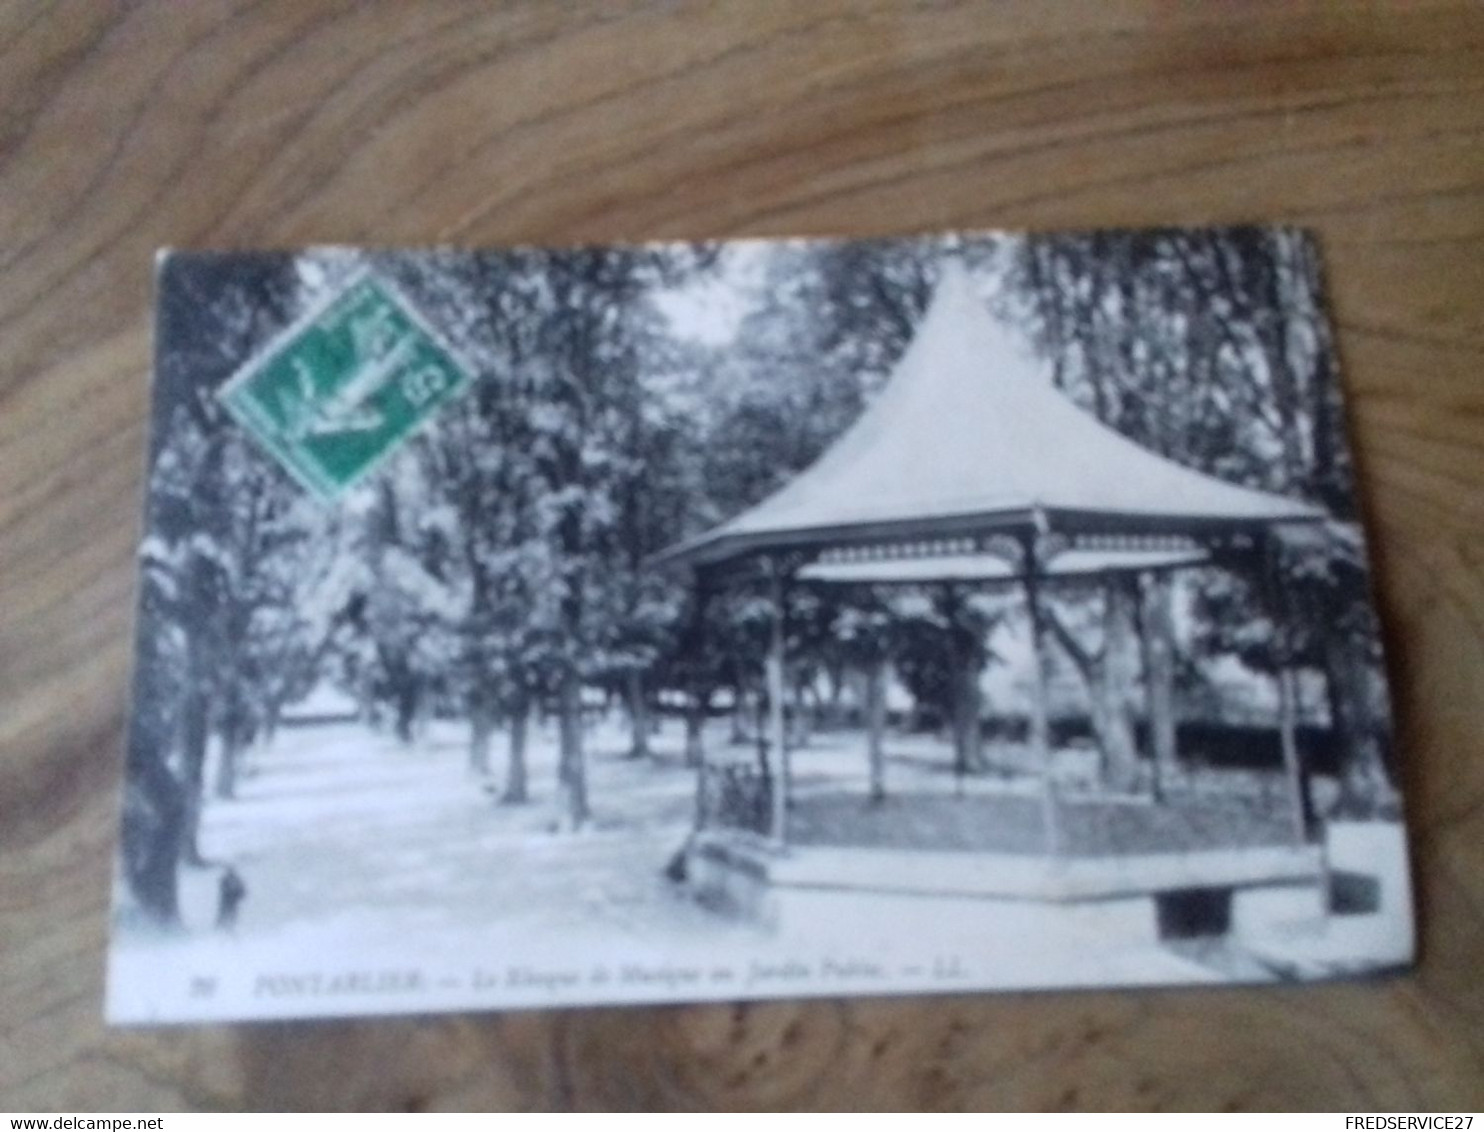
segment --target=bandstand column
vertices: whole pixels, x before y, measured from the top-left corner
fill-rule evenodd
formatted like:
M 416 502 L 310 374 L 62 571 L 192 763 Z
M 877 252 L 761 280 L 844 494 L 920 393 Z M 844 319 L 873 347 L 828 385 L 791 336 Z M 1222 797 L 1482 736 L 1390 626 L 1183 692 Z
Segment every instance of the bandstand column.
M 686 623 L 683 644 L 697 656 L 704 650 L 706 627 L 706 609 L 711 597 L 710 580 L 703 571 L 697 570 L 693 578 L 693 592 L 690 616 Z M 699 743 L 693 750 L 689 745 L 690 732 L 687 726 L 686 764 L 693 765 L 696 773 L 695 826 L 697 830 L 705 828 L 711 819 L 708 810 L 709 789 L 707 760 L 704 745 Z M 697 711 L 697 705 L 693 702 L 688 705 L 688 711 Z M 694 698 L 693 689 L 689 694 Z
M 787 827 L 787 797 L 789 788 L 787 756 L 785 706 L 786 588 L 781 565 L 775 561 L 769 564 L 769 584 L 772 609 L 770 641 L 765 664 L 765 677 L 768 699 L 768 773 L 771 803 L 769 837 L 779 845 L 786 841 Z
M 868 755 L 870 779 L 870 797 L 872 801 L 878 803 L 884 800 L 886 793 L 884 739 L 886 708 L 886 690 L 889 661 L 884 650 L 870 661 L 867 675 L 866 720 L 868 732 Z
M 1139 624 L 1154 797 L 1163 798 L 1179 771 L 1174 696 L 1174 637 L 1169 605 L 1171 595 L 1169 575 L 1147 570 L 1139 578 L 1140 604 Z
M 1024 589 L 1031 635 L 1032 661 L 1031 668 L 1032 684 L 1030 736 L 1032 750 L 1039 757 L 1042 768 L 1042 785 L 1041 800 L 1048 852 L 1054 856 L 1060 852 L 1060 834 L 1050 730 L 1048 684 L 1045 661 L 1044 621 L 1039 599 L 1039 562 L 1033 538 L 1024 544 Z
M 963 793 L 964 781 L 969 769 L 969 753 L 966 720 L 966 678 L 963 672 L 968 662 L 961 646 L 961 611 L 959 589 L 953 582 L 942 584 L 943 606 L 948 629 L 951 677 L 950 728 L 953 750 L 953 768 L 957 792 Z
M 1281 562 L 1281 547 L 1275 534 L 1269 530 L 1263 534 L 1263 572 L 1269 612 L 1272 619 L 1275 660 L 1275 678 L 1278 706 L 1277 720 L 1283 763 L 1289 790 L 1295 837 L 1300 845 L 1308 840 L 1306 792 L 1301 761 L 1296 738 L 1298 705 L 1293 659 L 1291 608 Z

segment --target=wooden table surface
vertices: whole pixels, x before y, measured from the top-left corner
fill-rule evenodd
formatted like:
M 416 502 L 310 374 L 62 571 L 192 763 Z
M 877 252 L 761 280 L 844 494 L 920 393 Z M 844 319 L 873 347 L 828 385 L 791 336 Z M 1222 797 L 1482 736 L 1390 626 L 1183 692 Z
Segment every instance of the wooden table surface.
M 226 3 L 82 3 L 0 5 L 0 859 L 0 1110 L 364 1107 L 1113 1107 L 1451 1109 L 1484 1107 L 1484 348 L 1484 6 L 1267 3 L 742 4 Z M 795 1003 L 106 1032 L 100 1022 L 107 897 L 120 777 L 149 360 L 151 254 L 162 245 L 241 248 L 327 242 L 422 245 L 790 234 L 895 234 L 939 228 L 1181 224 L 1253 220 L 1313 225 L 1326 253 L 1395 678 L 1421 909 L 1423 956 L 1416 974 L 1366 985 Z

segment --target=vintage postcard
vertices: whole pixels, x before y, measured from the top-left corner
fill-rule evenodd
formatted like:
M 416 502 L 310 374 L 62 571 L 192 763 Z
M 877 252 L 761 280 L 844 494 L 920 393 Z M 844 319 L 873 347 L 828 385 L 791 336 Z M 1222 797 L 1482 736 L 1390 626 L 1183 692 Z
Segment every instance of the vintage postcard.
M 121 1024 L 651 1002 L 1321 979 L 1390 970 L 1412 961 L 1412 904 L 1387 693 L 1338 373 L 1313 242 L 1293 229 L 973 233 L 872 241 L 756 241 L 551 249 L 162 254 L 158 266 L 156 358 L 134 679 L 107 995 L 107 1018 Z

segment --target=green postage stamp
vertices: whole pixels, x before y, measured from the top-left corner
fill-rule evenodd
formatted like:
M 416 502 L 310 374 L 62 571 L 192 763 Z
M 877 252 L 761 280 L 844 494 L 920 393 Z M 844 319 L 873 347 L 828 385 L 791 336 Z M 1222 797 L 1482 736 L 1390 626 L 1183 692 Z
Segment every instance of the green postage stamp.
M 323 499 L 334 498 L 392 453 L 440 406 L 468 384 L 471 376 L 410 306 L 389 286 L 368 272 L 358 277 L 324 308 L 295 327 L 246 366 L 220 391 L 221 400 L 232 416 L 271 452 L 295 478 Z

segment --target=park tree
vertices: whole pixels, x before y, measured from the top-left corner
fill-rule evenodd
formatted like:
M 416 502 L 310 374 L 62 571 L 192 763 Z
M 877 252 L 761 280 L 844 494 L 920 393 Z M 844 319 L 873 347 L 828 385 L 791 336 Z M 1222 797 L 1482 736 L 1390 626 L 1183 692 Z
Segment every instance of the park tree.
M 1055 598 L 1044 602 L 1046 626 L 1084 688 L 1089 706 L 1089 719 L 1101 756 L 1100 777 L 1105 788 L 1126 792 L 1137 788 L 1141 779 L 1135 733 L 1135 712 L 1132 695 L 1139 685 L 1142 663 L 1137 641 L 1141 594 L 1138 576 L 1124 572 L 1091 584 L 1057 585 Z
M 498 722 L 508 725 L 508 747 L 502 801 L 521 804 L 530 798 L 526 754 L 530 717 L 539 702 L 553 652 L 550 624 L 529 615 L 552 571 L 550 552 L 539 536 L 536 511 L 539 499 L 532 419 L 538 403 L 539 253 L 447 253 L 389 264 L 410 296 L 443 333 L 472 377 L 470 388 L 444 409 L 417 447 L 419 512 L 431 535 L 419 541 L 422 567 L 436 577 L 447 608 L 432 611 L 444 641 L 442 672 L 470 726 L 469 765 L 481 776 L 492 773 L 490 750 Z
M 844 668 L 860 673 L 863 690 L 861 709 L 867 736 L 867 756 L 871 801 L 878 803 L 885 799 L 887 792 L 884 739 L 887 720 L 887 690 L 896 638 L 889 591 L 876 587 L 851 587 L 847 601 L 841 602 L 836 611 L 833 632 L 836 652 Z
M 664 319 L 649 300 L 683 273 L 704 269 L 710 253 L 703 248 L 614 249 L 438 255 L 384 266 L 446 336 L 474 377 L 471 389 L 445 411 L 419 444 L 428 486 L 422 510 L 448 516 L 440 568 L 462 606 L 447 626 L 459 639 L 454 670 L 471 727 L 471 763 L 483 769 L 493 725 L 503 716 L 511 727 L 511 757 L 505 797 L 514 802 L 525 798 L 524 747 L 528 713 L 539 698 L 554 700 L 558 722 L 561 825 L 576 829 L 589 817 L 581 704 L 583 687 L 617 677 L 626 689 L 638 753 L 648 741 L 646 677 L 674 626 L 683 597 L 674 583 L 647 570 L 647 557 L 676 536 L 680 425 L 674 413 L 643 384 L 663 344 Z
M 160 268 L 154 425 L 149 466 L 148 534 L 141 548 L 140 658 L 135 685 L 136 719 L 130 735 L 127 808 L 136 818 L 124 853 L 125 878 L 141 909 L 161 923 L 176 920 L 176 865 L 203 863 L 198 834 L 208 749 L 214 735 L 222 745 L 222 790 L 231 793 L 237 756 L 253 733 L 269 724 L 291 689 L 284 682 L 285 673 L 300 673 L 315 647 L 309 622 L 259 616 L 261 605 L 285 601 L 308 571 L 295 576 L 314 541 L 315 515 L 297 504 L 300 490 L 229 423 L 215 396 L 218 387 L 300 308 L 304 284 L 289 257 L 173 256 Z
M 1313 666 L 1326 675 L 1329 715 L 1344 753 L 1342 805 L 1353 811 L 1372 811 L 1390 796 L 1383 751 L 1387 712 L 1353 493 L 1333 338 L 1322 308 L 1320 275 L 1314 245 L 1304 234 L 1280 228 L 1054 234 L 1026 237 L 1015 250 L 1012 291 L 1052 364 L 1057 385 L 1104 423 L 1173 460 L 1232 482 L 1310 500 L 1325 507 L 1333 518 L 1319 537 L 1283 536 L 1271 549 L 1288 603 L 1280 610 L 1255 581 L 1268 566 L 1256 558 L 1228 563 L 1246 578 L 1214 571 L 1198 575 L 1195 639 L 1205 651 L 1238 655 L 1258 671 L 1273 672 L 1279 660 L 1272 619 L 1291 624 L 1283 649 L 1289 660 Z M 1147 587 L 1168 604 L 1169 587 Z M 1168 608 L 1152 614 L 1169 620 Z

